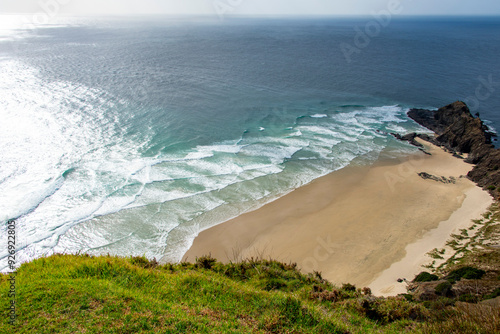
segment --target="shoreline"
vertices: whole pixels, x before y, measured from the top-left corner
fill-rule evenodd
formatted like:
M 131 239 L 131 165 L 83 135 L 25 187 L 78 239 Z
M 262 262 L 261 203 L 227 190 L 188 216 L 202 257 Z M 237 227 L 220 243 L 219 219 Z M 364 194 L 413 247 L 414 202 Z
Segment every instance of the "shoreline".
M 441 248 L 455 230 L 471 224 L 483 208 L 482 204 L 487 208 L 493 201 L 489 194 L 478 187 L 471 180 L 461 177 L 474 167 L 429 143 L 421 141 L 432 156 L 419 152 L 404 159 L 392 159 L 388 161 L 380 161 L 371 166 L 350 166 L 320 178 L 260 208 L 203 231 L 196 237 L 191 247 L 183 256 L 183 261 L 209 254 L 223 262 L 237 261 L 252 257 L 271 258 L 286 262 L 296 262 L 303 272 L 320 271 L 323 277 L 336 284 L 350 282 L 360 287 L 369 285 L 376 294 L 390 295 L 405 292 L 404 284 L 396 285 L 395 281 L 400 277 L 410 279 L 424 269 L 407 258 L 422 260 L 427 252 L 435 248 Z M 419 177 L 420 172 L 446 178 L 438 181 Z

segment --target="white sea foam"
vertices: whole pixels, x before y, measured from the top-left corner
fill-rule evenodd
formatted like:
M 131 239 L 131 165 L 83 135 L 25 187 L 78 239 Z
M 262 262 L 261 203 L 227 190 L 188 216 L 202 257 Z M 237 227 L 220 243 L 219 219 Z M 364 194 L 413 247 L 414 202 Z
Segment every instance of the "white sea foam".
M 133 174 L 147 165 L 136 153 L 136 144 L 122 141 L 114 126 L 117 116 L 112 114 L 110 105 L 102 102 L 102 92 L 64 82 L 41 82 L 36 70 L 17 61 L 2 60 L 0 66 L 0 85 L 3 95 L 0 105 L 0 154 L 3 160 L 0 169 L 0 211 L 5 219 L 20 217 L 22 233 L 28 244 L 36 244 L 48 249 L 72 225 L 95 215 L 113 212 L 133 201 L 140 191 L 124 196 L 106 198 L 117 189 L 124 186 Z
M 157 155 L 152 158 L 143 158 L 137 150 L 148 143 L 126 140 L 117 125 L 120 116 L 115 110 L 121 102 L 108 97 L 105 92 L 65 82 L 43 83 L 35 70 L 18 62 L 2 61 L 0 86 L 6 97 L 0 103 L 0 117 L 6 121 L 0 123 L 1 141 L 0 152 L 7 163 L 0 166 L 0 210 L 6 218 L 19 217 L 20 230 L 27 244 L 21 247 L 20 259 L 28 259 L 57 251 L 71 251 L 108 252 L 121 255 L 138 254 L 160 257 L 164 254 L 178 260 L 196 234 L 203 229 L 260 206 L 320 176 L 347 165 L 355 158 L 365 155 L 367 160 L 374 159 L 384 147 L 373 140 L 385 136 L 374 131 L 374 126 L 403 131 L 404 111 L 396 106 L 369 108 L 348 112 L 337 112 L 330 117 L 320 113 L 302 119 L 300 124 L 275 132 L 277 124 L 259 127 L 260 133 L 245 132 L 240 138 Z M 286 166 L 290 161 L 297 163 L 292 170 Z M 7 254 L 0 252 L 1 259 Z
M 255 144 L 251 145 L 248 145 L 241 149 L 241 153 L 251 156 L 256 156 L 268 158 L 271 163 L 275 164 L 279 164 L 283 163 L 285 159 L 291 158 L 293 154 L 301 149 L 301 147 L 289 146 L 284 146 L 276 145 L 274 146 L 262 144 Z
M 288 135 L 291 137 L 298 137 L 302 136 L 302 132 L 299 130 L 296 131 Z
M 496 135 L 497 131 L 493 125 L 493 122 L 492 122 L 488 120 L 484 119 L 483 122 L 488 128 L 489 131 L 495 133 Z
M 210 157 L 211 157 L 215 154 L 213 152 L 209 150 L 203 151 L 198 150 L 198 151 L 191 152 L 186 155 L 184 159 L 189 160 L 196 160 L 205 158 Z
M 407 129 L 401 126 L 399 126 L 394 124 L 390 124 L 386 126 L 386 129 L 389 131 L 401 134 L 406 134 L 407 130 Z
M 315 134 L 319 134 L 329 136 L 336 137 L 339 133 L 330 129 L 325 127 L 315 126 L 299 126 L 298 129 L 303 133 L 307 131 L 308 132 Z

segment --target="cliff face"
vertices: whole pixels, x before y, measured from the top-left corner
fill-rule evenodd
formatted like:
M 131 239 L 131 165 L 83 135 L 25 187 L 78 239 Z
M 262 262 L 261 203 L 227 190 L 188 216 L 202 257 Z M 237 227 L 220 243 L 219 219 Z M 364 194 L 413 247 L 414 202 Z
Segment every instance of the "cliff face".
M 451 104 L 434 111 L 419 109 L 413 109 L 408 112 L 408 116 L 425 127 L 435 132 L 437 136 L 432 142 L 437 145 L 442 146 L 453 152 L 464 153 L 468 154 L 467 162 L 476 164 L 475 168 L 467 175 L 481 187 L 487 187 L 491 194 L 496 197 L 500 194 L 500 150 L 495 149 L 491 140 L 492 135 L 480 119 L 472 116 L 469 109 L 465 103 L 461 102 L 455 102 Z
M 409 111 L 408 116 L 420 124 L 435 132 L 438 136 L 435 141 L 441 145 L 452 151 L 469 154 L 467 162 L 476 164 L 490 152 L 494 147 L 491 143 L 491 136 L 486 127 L 479 118 L 474 118 L 465 103 L 461 102 L 456 102 L 435 111 L 417 109 L 413 109 Z

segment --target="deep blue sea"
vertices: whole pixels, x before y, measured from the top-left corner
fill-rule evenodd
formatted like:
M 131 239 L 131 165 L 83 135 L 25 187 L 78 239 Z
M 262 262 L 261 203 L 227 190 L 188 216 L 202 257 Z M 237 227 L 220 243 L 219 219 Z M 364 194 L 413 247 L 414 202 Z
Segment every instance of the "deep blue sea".
M 426 131 L 405 116 L 412 107 L 436 108 L 463 99 L 493 128 L 500 128 L 500 18 L 398 18 L 369 38 L 360 39 L 355 27 L 364 30 L 370 18 L 267 19 L 153 18 L 61 18 L 57 23 L 33 28 L 5 24 L 0 30 L 0 216 L 2 235 L 6 236 L 6 220 L 15 219 L 19 262 L 56 252 L 135 255 L 177 262 L 202 230 L 259 207 L 319 177 L 352 164 L 370 164 L 382 157 L 398 157 L 413 153 L 416 149 L 391 137 L 387 132 Z M 7 237 L 0 238 L 0 269 L 6 266 Z M 11 17 L 2 17 L 3 22 L 16 21 Z

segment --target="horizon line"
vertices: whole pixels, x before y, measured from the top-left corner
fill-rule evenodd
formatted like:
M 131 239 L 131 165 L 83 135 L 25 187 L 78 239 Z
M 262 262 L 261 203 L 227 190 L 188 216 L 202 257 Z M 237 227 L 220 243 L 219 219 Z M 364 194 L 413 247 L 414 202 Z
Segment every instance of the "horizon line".
M 82 17 L 194 17 L 203 18 L 218 17 L 217 13 L 210 14 L 202 13 L 197 14 L 195 13 L 122 13 L 118 14 L 108 13 L 80 13 L 62 12 L 57 15 L 60 16 L 69 17 L 73 16 Z M 315 18 L 358 18 L 373 17 L 373 14 L 309 14 L 305 15 L 301 14 L 243 14 L 229 13 L 224 15 L 224 17 L 231 18 Z M 437 14 L 402 14 L 394 15 L 394 17 L 402 17 L 400 18 L 413 17 L 440 17 L 447 18 L 451 17 L 462 18 L 485 17 L 496 18 L 496 17 L 500 18 L 500 13 L 496 14 Z M 5 12 L 0 14 L 0 16 L 5 15 L 35 15 L 39 12 Z

